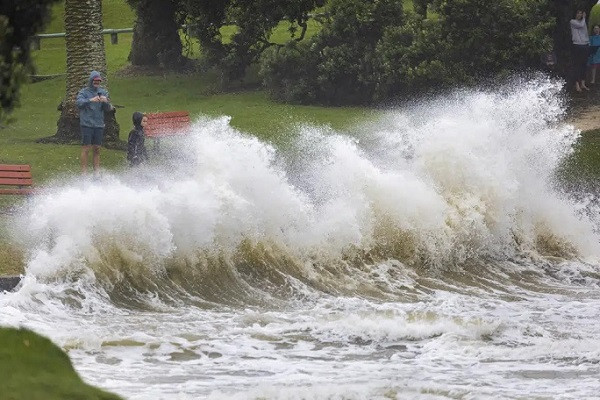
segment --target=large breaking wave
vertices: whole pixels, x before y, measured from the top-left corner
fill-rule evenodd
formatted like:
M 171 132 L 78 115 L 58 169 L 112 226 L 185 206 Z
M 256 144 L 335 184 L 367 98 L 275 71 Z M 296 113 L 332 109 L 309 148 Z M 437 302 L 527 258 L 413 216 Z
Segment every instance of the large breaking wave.
M 15 218 L 14 235 L 28 251 L 24 289 L 35 290 L 35 286 L 64 281 L 73 292 L 83 285 L 93 287 L 120 304 L 149 306 L 158 294 L 162 302 L 192 301 L 226 303 L 272 300 L 310 291 L 350 293 L 374 297 L 409 296 L 420 277 L 431 273 L 465 271 L 483 274 L 482 268 L 522 259 L 596 260 L 600 250 L 595 221 L 579 211 L 584 207 L 554 188 L 555 170 L 570 152 L 580 133 L 571 126 L 562 122 L 564 107 L 559 94 L 560 84 L 536 79 L 513 91 L 510 87 L 494 92 L 466 91 L 401 110 L 384 112 L 373 121 L 343 132 L 320 126 L 297 126 L 279 134 L 293 135 L 285 149 L 278 149 L 231 127 L 228 117 L 198 120 L 189 138 L 171 144 L 171 158 L 164 160 L 164 168 L 156 165 L 104 176 L 101 182 L 55 182 L 46 194 L 37 197 Z

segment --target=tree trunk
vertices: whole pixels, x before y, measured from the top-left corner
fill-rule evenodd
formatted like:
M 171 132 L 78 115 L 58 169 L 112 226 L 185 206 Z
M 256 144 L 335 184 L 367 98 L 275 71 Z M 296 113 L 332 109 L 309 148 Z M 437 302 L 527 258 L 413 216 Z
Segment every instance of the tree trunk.
M 131 51 L 129 55 L 130 62 L 134 65 L 160 67 L 171 69 L 176 69 L 182 66 L 185 60 L 182 54 L 182 46 L 178 31 L 178 25 L 175 20 L 175 7 L 173 1 L 138 0 L 136 12 L 137 17 L 134 29 Z
M 102 7 L 101 0 L 65 0 L 65 22 L 67 61 L 66 94 L 61 106 L 61 115 L 57 123 L 58 127 L 55 139 L 61 141 L 68 142 L 80 139 L 79 112 L 75 102 L 78 91 L 87 84 L 90 72 L 94 70 L 99 71 L 103 77 L 102 86 L 108 89 L 106 62 L 102 22 Z M 105 142 L 114 143 L 119 140 L 119 126 L 116 122 L 114 112 L 105 113 Z

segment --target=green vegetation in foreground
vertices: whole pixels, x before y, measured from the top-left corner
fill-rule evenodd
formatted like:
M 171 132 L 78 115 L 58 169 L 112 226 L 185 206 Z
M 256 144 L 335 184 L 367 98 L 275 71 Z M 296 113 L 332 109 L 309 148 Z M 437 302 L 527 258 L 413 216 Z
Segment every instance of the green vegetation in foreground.
M 118 396 L 98 389 L 83 382 L 74 369 L 68 356 L 48 339 L 24 329 L 0 328 L 0 374 L 2 381 L 0 395 L 1 399 L 22 400 L 62 400 L 66 399 L 107 400 L 119 400 Z

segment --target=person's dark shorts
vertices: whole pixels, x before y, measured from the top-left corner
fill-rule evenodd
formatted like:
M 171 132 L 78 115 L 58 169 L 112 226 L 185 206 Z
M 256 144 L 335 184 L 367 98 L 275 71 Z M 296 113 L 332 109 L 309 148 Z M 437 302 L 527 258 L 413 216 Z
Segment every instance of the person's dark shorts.
M 82 145 L 86 146 L 91 145 L 102 145 L 103 138 L 104 128 L 97 128 L 81 126 L 81 131 Z

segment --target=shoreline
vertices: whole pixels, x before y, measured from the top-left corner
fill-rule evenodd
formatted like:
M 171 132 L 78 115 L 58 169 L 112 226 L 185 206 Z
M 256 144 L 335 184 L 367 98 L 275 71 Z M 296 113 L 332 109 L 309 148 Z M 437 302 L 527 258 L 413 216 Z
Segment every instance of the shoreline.
M 600 129 L 600 105 L 591 105 L 582 110 L 575 111 L 569 116 L 564 121 L 573 125 L 583 133 Z

